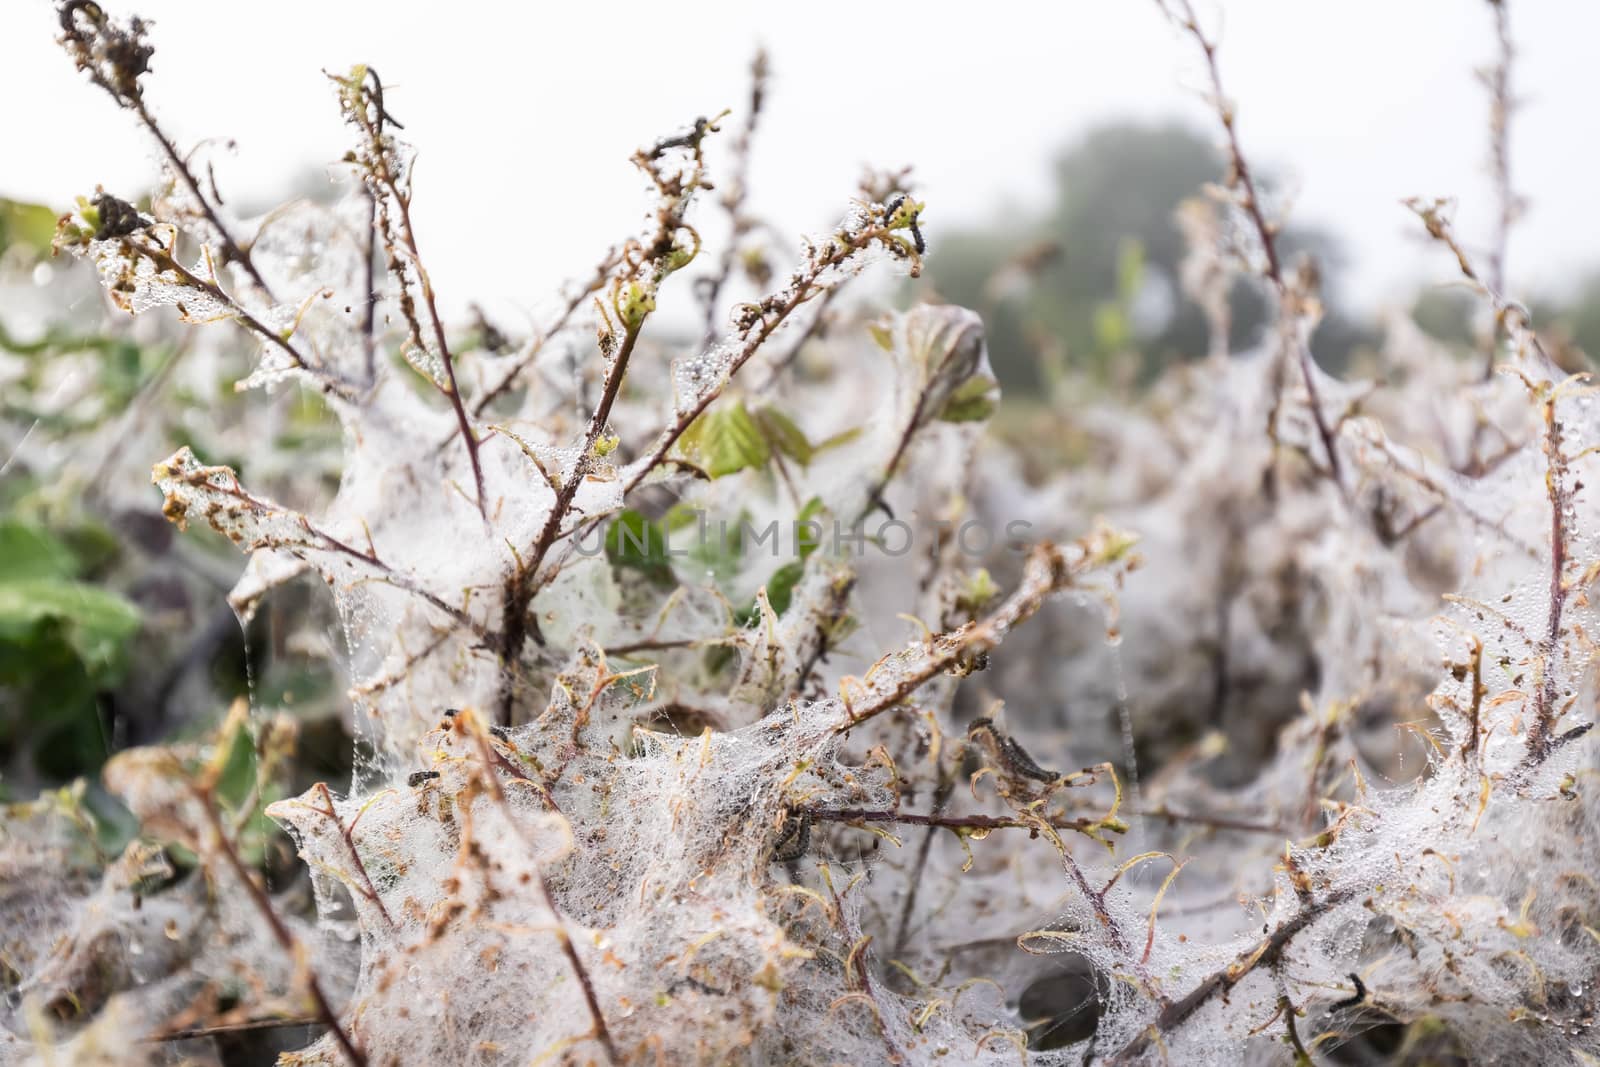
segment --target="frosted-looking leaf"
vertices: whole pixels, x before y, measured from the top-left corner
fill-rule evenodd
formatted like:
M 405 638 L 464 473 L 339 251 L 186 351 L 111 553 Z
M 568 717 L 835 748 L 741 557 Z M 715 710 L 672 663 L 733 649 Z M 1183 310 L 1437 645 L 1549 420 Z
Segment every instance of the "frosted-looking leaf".
M 232 317 L 233 308 L 210 291 L 194 284 L 175 271 L 161 269 L 148 256 L 130 251 L 127 238 L 91 242 L 87 252 L 94 260 L 105 288 L 119 307 L 135 315 L 164 305 L 177 307 L 183 321 L 197 325 Z M 177 232 L 174 226 L 159 224 L 145 230 L 136 240 L 149 241 L 157 248 L 165 250 L 175 247 Z M 203 280 L 210 277 L 209 263 L 202 261 L 190 268 L 190 275 Z

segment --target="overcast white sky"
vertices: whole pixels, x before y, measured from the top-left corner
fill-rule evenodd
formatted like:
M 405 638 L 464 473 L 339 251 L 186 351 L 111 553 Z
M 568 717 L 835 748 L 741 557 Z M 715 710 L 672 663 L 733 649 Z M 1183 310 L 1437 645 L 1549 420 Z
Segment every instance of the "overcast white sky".
M 775 73 L 753 173 L 754 206 L 788 231 L 814 231 L 838 219 L 863 164 L 915 163 L 929 207 L 924 226 L 936 254 L 940 227 L 984 221 L 1044 196 L 1050 157 L 1075 133 L 1105 119 L 1179 117 L 1210 133 L 1193 49 L 1174 35 L 1149 0 L 1061 0 L 1049 3 L 719 2 L 581 3 L 150 0 L 102 0 L 110 10 L 152 18 L 157 51 L 147 97 L 181 141 L 232 135 L 240 149 L 218 179 L 236 195 L 267 198 L 344 152 L 345 138 L 323 70 L 369 61 L 384 74 L 389 105 L 421 152 L 416 179 L 420 245 L 448 306 L 534 307 L 639 222 L 642 185 L 626 159 L 633 149 L 700 116 L 743 103 L 749 57 L 758 41 L 770 47 Z M 1469 0 L 1225 0 L 1220 6 L 1223 74 L 1239 107 L 1244 148 L 1261 165 L 1295 180 L 1298 218 L 1334 230 L 1354 257 L 1350 295 L 1370 305 L 1405 296 L 1413 279 L 1450 277 L 1447 263 L 1412 239 L 1416 225 L 1396 201 L 1409 194 L 1458 195 L 1463 228 L 1480 234 L 1491 204 L 1483 165 L 1486 99 L 1471 70 L 1493 56 L 1488 3 Z M 1509 257 L 1514 291 L 1559 289 L 1575 269 L 1597 262 L 1595 41 L 1600 40 L 1600 4 L 1562 0 L 1509 0 L 1521 51 L 1514 146 L 1517 184 L 1532 203 Z M 54 43 L 54 9 L 44 0 L 0 0 L 0 193 L 65 206 L 79 191 L 143 189 L 155 171 L 154 155 L 125 115 L 85 83 Z

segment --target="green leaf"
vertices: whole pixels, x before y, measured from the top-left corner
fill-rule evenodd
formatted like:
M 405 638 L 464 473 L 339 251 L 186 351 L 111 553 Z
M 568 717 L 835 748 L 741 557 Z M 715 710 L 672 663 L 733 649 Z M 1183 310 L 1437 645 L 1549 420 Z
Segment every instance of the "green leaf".
M 792 601 L 793 591 L 803 576 L 805 567 L 799 562 L 788 562 L 774 571 L 765 584 L 768 601 L 776 615 L 781 616 L 787 611 Z M 750 602 L 735 613 L 735 620 L 740 627 L 748 627 L 760 617 L 758 601 L 753 597 Z
M 25 645 L 40 638 L 42 631 L 57 626 L 62 637 L 88 671 L 91 679 L 99 686 L 114 680 L 122 671 L 125 644 L 139 628 L 140 614 L 135 606 L 118 595 L 92 585 L 47 577 L 0 581 L 0 642 Z
M 667 536 L 661 525 L 646 518 L 635 509 L 624 509 L 607 529 L 605 545 L 607 557 L 616 566 L 640 570 L 658 584 L 671 584 L 674 580 L 670 560 L 667 554 Z
M 57 215 L 47 206 L 0 198 L 0 253 L 14 245 L 24 246 L 38 257 L 50 254 L 57 221 Z
M 847 445 L 858 439 L 863 434 L 863 427 L 855 426 L 827 438 L 813 446 L 813 454 L 817 454 Z
M 998 399 L 995 393 L 995 382 L 981 375 L 968 379 L 952 392 L 938 416 L 943 421 L 956 423 L 982 421 L 992 417 L 998 407 Z
M 768 462 L 771 453 L 768 441 L 743 403 L 739 402 L 705 412 L 699 416 L 684 434 L 680 443 L 689 458 L 714 479 L 748 468 L 761 468 Z
M 813 553 L 821 542 L 820 532 L 811 529 L 807 524 L 815 519 L 823 512 L 824 508 L 821 498 L 815 496 L 808 500 L 796 516 L 797 546 L 799 559 L 803 561 Z
M 1145 257 L 1142 243 L 1135 239 L 1123 241 L 1118 251 L 1117 268 L 1117 297 L 1119 302 L 1125 306 L 1130 305 L 1138 294 L 1143 282 L 1145 270 Z
M 33 578 L 72 578 L 78 573 L 77 560 L 70 548 L 44 527 L 16 520 L 0 521 L 0 582 Z
M 242 724 L 227 742 L 228 753 L 216 785 L 217 794 L 229 811 L 238 811 L 256 784 L 257 778 L 257 767 L 254 740 L 249 729 Z
M 1101 352 L 1109 354 L 1121 352 L 1129 346 L 1132 340 L 1132 328 L 1123 306 L 1113 302 L 1103 302 L 1095 307 L 1092 319 L 1092 328 L 1097 349 Z
M 792 601 L 793 590 L 804 575 L 804 565 L 796 561 L 781 566 L 769 579 L 766 586 L 768 599 L 775 613 L 781 616 L 787 611 Z
M 809 465 L 815 451 L 802 430 L 786 415 L 771 406 L 758 409 L 753 415 L 770 448 L 804 465 Z

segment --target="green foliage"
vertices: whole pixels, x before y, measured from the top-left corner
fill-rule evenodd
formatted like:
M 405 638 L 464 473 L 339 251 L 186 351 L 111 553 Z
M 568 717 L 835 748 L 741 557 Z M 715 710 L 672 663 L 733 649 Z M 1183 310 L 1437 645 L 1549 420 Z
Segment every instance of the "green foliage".
M 683 435 L 679 444 L 685 454 L 712 478 L 719 478 L 746 468 L 759 468 L 767 463 L 771 454 L 770 445 L 743 402 L 735 402 L 712 408 L 698 417 Z
M 25 248 L 30 258 L 42 258 L 49 255 L 57 221 L 55 213 L 47 206 L 22 202 L 0 197 L 0 254 L 15 246 Z
M 605 551 L 613 566 L 636 569 L 657 584 L 670 585 L 674 582 L 670 559 L 667 554 L 667 536 L 662 526 L 633 509 L 624 509 L 608 527 L 605 542 Z
M 764 584 L 769 604 L 776 615 L 782 616 L 791 605 L 795 587 L 804 576 L 804 561 L 814 553 L 821 543 L 820 533 L 806 525 L 817 520 L 823 511 L 823 503 L 819 497 L 812 497 L 795 516 L 798 559 L 784 563 L 773 572 Z M 754 624 L 760 616 L 758 600 L 753 597 L 734 614 L 735 622 L 744 628 Z
M 969 379 L 952 392 L 938 416 L 943 421 L 956 423 L 982 421 L 991 417 L 998 408 L 998 397 L 995 390 L 995 383 L 986 377 L 980 376 Z
M 1117 382 L 1140 374 L 1148 380 L 1174 360 L 1198 358 L 1208 350 L 1207 328 L 1200 310 L 1179 295 L 1179 271 L 1188 248 L 1174 217 L 1178 205 L 1222 177 L 1225 165 L 1210 138 L 1178 125 L 1110 124 L 1094 129 L 1060 153 L 1054 168 L 1054 201 L 1044 212 L 994 219 L 980 229 L 943 235 L 928 270 L 941 294 L 951 302 L 979 310 L 987 327 L 991 364 L 1010 397 L 1023 400 L 1051 383 L 1051 360 L 1098 381 Z M 1305 250 L 1316 257 L 1325 280 L 1324 303 L 1331 308 L 1314 345 L 1319 362 L 1330 368 L 1342 367 L 1350 350 L 1371 338 L 1341 315 L 1333 285 L 1341 256 L 1329 236 L 1292 227 L 1281 236 L 1281 251 L 1287 261 Z M 1260 335 L 1266 306 L 1247 282 L 1237 288 L 1232 303 L 1232 339 L 1235 347 L 1247 347 Z M 1147 285 L 1159 287 L 1174 300 L 1173 314 L 1164 321 L 1141 322 L 1134 316 L 1135 298 Z
M 776 454 L 807 466 L 818 450 L 790 417 L 772 406 L 762 406 L 752 412 L 742 400 L 709 409 L 696 419 L 680 439 L 680 448 L 687 457 L 714 479 L 746 469 L 759 469 L 766 466 Z
M 11 751 L 19 742 L 25 725 L 38 769 L 62 779 L 101 762 L 107 754 L 96 701 L 97 694 L 118 684 L 126 669 L 128 644 L 140 627 L 140 614 L 135 606 L 117 594 L 80 579 L 85 562 L 67 541 L 38 526 L 11 520 L 0 523 L 0 687 L 12 692 L 14 713 L 0 716 L 0 751 Z
M 787 416 L 774 407 L 764 406 L 754 413 L 754 420 L 770 449 L 803 465 L 808 465 L 815 454 L 815 449 L 800 428 Z
M 817 522 L 824 509 L 824 504 L 820 497 L 811 497 L 796 515 L 798 557 L 804 562 L 821 544 L 820 523 L 814 530 L 810 524 Z

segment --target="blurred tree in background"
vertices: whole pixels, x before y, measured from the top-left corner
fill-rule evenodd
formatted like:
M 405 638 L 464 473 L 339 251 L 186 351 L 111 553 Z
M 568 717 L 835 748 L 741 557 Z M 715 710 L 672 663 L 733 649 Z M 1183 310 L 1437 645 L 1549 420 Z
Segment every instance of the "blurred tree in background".
M 1013 399 L 1036 393 L 1065 371 L 1109 384 L 1149 381 L 1174 361 L 1201 357 L 1207 350 L 1207 330 L 1199 309 L 1180 294 L 1177 278 L 1187 246 L 1174 217 L 1180 204 L 1223 175 L 1223 159 L 1210 141 L 1177 124 L 1152 125 L 1122 122 L 1099 126 L 1066 148 L 1055 162 L 1052 199 L 1043 211 L 944 235 L 928 272 L 943 299 L 979 309 L 986 320 L 994 369 Z M 1344 259 L 1332 238 L 1313 230 L 1289 228 L 1282 241 L 1288 255 L 1311 254 L 1321 273 L 1328 314 L 1314 340 L 1315 355 L 1327 370 L 1342 369 L 1354 348 L 1376 335 L 1340 310 L 1337 278 Z M 1265 306 L 1254 292 L 1242 285 L 1233 295 L 1233 343 L 1246 348 L 1259 338 Z

